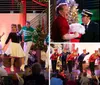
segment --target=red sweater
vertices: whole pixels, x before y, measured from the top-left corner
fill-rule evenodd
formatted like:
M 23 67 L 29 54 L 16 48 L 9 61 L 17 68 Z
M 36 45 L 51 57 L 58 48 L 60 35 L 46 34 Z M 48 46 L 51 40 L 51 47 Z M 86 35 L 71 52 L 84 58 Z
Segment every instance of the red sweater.
M 69 31 L 69 25 L 67 21 L 64 17 L 60 16 L 58 16 L 53 23 L 51 30 L 51 39 L 56 42 L 61 42 L 66 41 L 62 39 L 63 35 L 67 34 Z
M 95 62 L 95 60 L 100 56 L 98 55 L 92 54 L 89 59 L 89 62 Z

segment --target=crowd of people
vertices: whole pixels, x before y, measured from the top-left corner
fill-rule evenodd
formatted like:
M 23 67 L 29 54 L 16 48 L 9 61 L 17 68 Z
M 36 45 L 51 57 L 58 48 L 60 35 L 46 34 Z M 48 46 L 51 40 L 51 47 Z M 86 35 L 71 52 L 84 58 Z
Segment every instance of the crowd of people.
M 79 68 L 80 72 L 84 73 L 83 72 L 83 63 L 86 63 L 86 61 L 84 61 L 85 56 L 89 54 L 89 51 L 88 53 L 86 49 L 83 49 L 83 53 L 79 54 L 78 50 L 80 49 L 77 48 L 74 50 L 70 52 L 69 49 L 64 48 L 62 53 L 59 53 L 57 48 L 55 48 L 54 51 L 53 55 L 52 53 L 50 59 L 51 59 L 52 65 L 52 71 L 55 72 L 57 70 L 63 70 L 61 69 L 67 70 L 67 67 L 70 74 L 72 72 L 72 68 L 75 67 L 76 69 Z M 94 75 L 95 66 L 95 62 L 98 58 L 98 66 L 100 62 L 99 60 L 100 58 L 100 54 L 98 50 L 95 50 L 94 53 L 91 54 L 88 60 L 89 67 L 92 75 Z M 58 65 L 60 60 L 60 67 L 59 65 L 60 69 L 57 69 L 57 65 L 58 67 L 57 63 Z
M 56 48 L 54 48 L 54 52 L 55 53 L 51 54 L 51 67 L 52 65 L 51 72 L 51 81 L 50 79 L 51 85 L 75 85 L 73 84 L 78 85 L 99 85 L 100 83 L 99 84 L 100 78 L 100 76 L 95 74 L 95 69 L 96 69 L 95 65 L 95 61 L 98 60 L 98 67 L 100 63 L 100 55 L 99 50 L 95 50 L 94 53 L 91 54 L 89 58 L 88 60 L 88 64 L 87 65 L 85 60 L 84 62 L 84 60 L 86 56 L 86 55 L 90 54 L 86 49 L 83 49 L 83 53 L 79 54 L 78 51 L 79 49 L 77 48 L 74 50 L 70 52 L 69 49 L 64 48 L 62 52 L 63 53 L 59 53 L 58 49 Z M 88 66 L 84 67 L 84 65 L 85 64 Z M 88 74 L 89 69 L 90 71 Z M 86 76 L 89 75 L 88 77 Z M 76 73 L 75 71 L 76 69 Z

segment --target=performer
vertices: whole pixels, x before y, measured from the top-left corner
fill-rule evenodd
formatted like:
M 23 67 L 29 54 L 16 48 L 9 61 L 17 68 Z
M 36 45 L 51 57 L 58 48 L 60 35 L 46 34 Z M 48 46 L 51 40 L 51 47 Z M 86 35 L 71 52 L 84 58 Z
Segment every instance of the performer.
M 100 38 L 99 25 L 95 22 L 92 21 L 91 18 L 93 14 L 90 10 L 86 9 L 83 9 L 82 14 L 82 22 L 84 23 L 82 23 L 85 27 L 85 34 L 83 35 L 82 36 L 80 40 L 80 42 L 100 42 Z
M 61 55 L 58 53 L 58 49 L 53 50 L 55 51 L 51 56 L 50 58 L 52 62 L 52 69 L 54 73 L 56 70 L 57 58 Z
M 68 58 L 66 60 L 67 64 L 68 62 L 69 73 L 71 73 L 72 72 L 73 62 L 76 56 L 78 56 L 77 51 L 78 50 L 74 50 L 69 56 L 68 54 Z
M 35 29 L 30 26 L 30 22 L 28 20 L 26 23 L 26 27 L 25 25 L 18 34 L 21 35 L 23 34 L 24 38 L 24 51 L 26 55 L 25 58 L 25 65 L 29 64 L 28 63 L 28 57 L 29 51 L 33 43 L 33 46 L 36 42 L 38 38 L 38 35 Z
M 90 53 L 85 51 L 87 50 L 85 49 L 83 49 L 83 53 L 80 55 L 79 55 L 78 59 L 80 72 L 83 72 L 83 66 L 82 66 L 84 58 L 86 58 L 84 57 Z
M 68 70 L 67 69 L 67 65 L 66 61 L 67 57 L 70 53 L 68 49 L 64 48 L 62 53 L 61 54 L 62 65 L 62 69 Z
M 95 50 L 95 54 L 94 52 L 89 58 L 89 64 L 90 70 L 93 76 L 95 73 L 94 74 L 95 66 L 95 60 L 99 57 L 98 50 Z
M 69 8 L 68 4 L 64 3 L 60 3 L 56 8 L 57 15 L 58 15 L 54 22 L 53 22 L 51 30 L 51 38 L 53 42 L 60 42 L 69 41 L 67 40 L 75 38 L 79 36 L 80 35 L 76 32 L 73 34 L 69 34 L 69 28 L 70 30 L 69 25 L 67 21 L 68 17 Z
M 24 60 L 25 54 L 19 42 L 20 42 L 20 39 L 18 35 L 17 34 L 17 29 L 15 24 L 12 24 L 11 27 L 11 32 L 10 32 L 8 37 L 3 48 L 3 51 L 11 38 L 11 42 L 5 53 L 8 54 L 10 54 L 11 58 L 12 56 L 11 61 L 11 67 L 10 69 L 13 73 L 14 69 L 14 63 L 15 57 L 21 58 L 21 64 L 22 62 L 20 69 L 20 70 L 24 71 Z

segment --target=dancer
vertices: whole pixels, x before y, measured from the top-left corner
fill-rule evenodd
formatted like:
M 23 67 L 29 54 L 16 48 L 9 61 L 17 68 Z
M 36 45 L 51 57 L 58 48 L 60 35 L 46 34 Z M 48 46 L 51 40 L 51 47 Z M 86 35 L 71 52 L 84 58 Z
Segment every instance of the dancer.
M 94 71 L 95 69 L 95 60 L 99 57 L 98 50 L 95 50 L 95 54 L 94 52 L 89 58 L 89 64 L 90 70 L 92 75 L 95 75 Z
M 13 73 L 14 69 L 14 63 L 15 57 L 21 58 L 21 63 L 20 70 L 24 71 L 24 59 L 25 55 L 23 50 L 19 42 L 20 42 L 20 38 L 17 34 L 17 31 L 16 24 L 12 24 L 11 27 L 11 32 L 10 32 L 8 37 L 3 48 L 3 51 L 11 38 L 11 42 L 5 53 L 8 54 L 10 54 L 11 58 L 11 67 L 10 69 Z
M 67 70 L 67 66 L 66 61 L 67 58 L 70 53 L 68 49 L 64 48 L 63 52 L 61 54 L 62 65 L 62 69 L 63 69 Z
M 73 62 L 76 56 L 77 57 L 78 56 L 77 51 L 78 50 L 74 50 L 69 56 L 68 54 L 68 58 L 66 60 L 67 64 L 68 62 L 69 73 L 72 73 Z
M 82 66 L 84 58 L 86 58 L 84 57 L 90 53 L 85 50 L 87 49 L 83 49 L 83 53 L 80 55 L 79 55 L 78 59 L 80 72 L 83 72 L 83 66 Z
M 58 53 L 58 49 L 53 50 L 55 51 L 51 56 L 50 58 L 52 62 L 52 69 L 54 73 L 56 70 L 57 58 L 61 55 Z
M 29 64 L 28 63 L 28 56 L 30 49 L 33 43 L 33 46 L 36 42 L 38 38 L 38 35 L 35 29 L 30 26 L 30 22 L 28 20 L 26 23 L 26 26 L 23 27 L 18 34 L 21 35 L 23 34 L 24 38 L 24 51 L 26 55 L 25 58 L 25 65 Z

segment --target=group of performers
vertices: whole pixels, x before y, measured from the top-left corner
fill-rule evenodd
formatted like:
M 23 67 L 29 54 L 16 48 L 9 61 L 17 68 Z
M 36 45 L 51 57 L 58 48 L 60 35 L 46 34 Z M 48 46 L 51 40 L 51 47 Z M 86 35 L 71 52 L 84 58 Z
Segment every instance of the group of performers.
M 83 72 L 83 65 L 85 56 L 89 54 L 90 53 L 85 50 L 87 49 L 83 49 L 83 53 L 79 54 L 78 51 L 78 49 L 76 49 L 71 52 L 67 49 L 65 48 L 64 48 L 62 53 L 60 53 L 59 54 L 58 49 L 54 49 L 54 53 L 52 54 L 50 58 L 52 63 L 52 71 L 55 72 L 56 72 L 58 58 L 59 58 L 62 64 L 62 68 L 61 66 L 60 70 L 65 69 L 63 70 L 67 70 L 67 66 L 70 74 L 71 72 L 72 74 L 72 68 L 76 65 L 74 64 L 78 64 L 78 65 L 80 72 Z M 90 70 L 92 75 L 94 75 L 95 67 L 95 63 L 96 59 L 99 59 L 100 57 L 100 52 L 99 54 L 98 50 L 94 50 L 96 51 L 92 54 L 90 56 L 88 60 Z
M 11 59 L 11 67 L 10 69 L 13 73 L 14 71 L 14 61 L 16 57 L 19 58 L 20 58 L 21 62 L 20 70 L 24 71 L 24 66 L 28 64 L 28 56 L 30 49 L 33 43 L 34 44 L 35 44 L 37 40 L 38 36 L 38 35 L 35 29 L 30 26 L 30 22 L 28 20 L 26 23 L 26 26 L 22 27 L 20 31 L 19 30 L 16 24 L 12 24 L 11 27 L 11 31 L 8 36 L 7 41 L 6 39 L 5 43 L 4 47 L 3 47 L 0 49 L 4 51 L 4 54 L 9 55 L 10 55 Z M 22 39 L 22 34 L 24 38 L 24 43 L 23 50 L 20 43 Z M 10 40 L 11 40 L 11 41 L 8 47 L 7 47 L 7 43 L 8 44 Z M 7 48 L 6 50 L 5 51 L 6 46 Z

